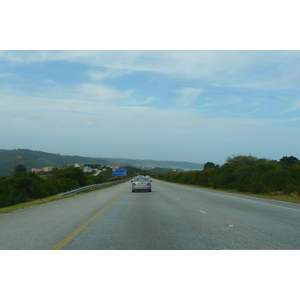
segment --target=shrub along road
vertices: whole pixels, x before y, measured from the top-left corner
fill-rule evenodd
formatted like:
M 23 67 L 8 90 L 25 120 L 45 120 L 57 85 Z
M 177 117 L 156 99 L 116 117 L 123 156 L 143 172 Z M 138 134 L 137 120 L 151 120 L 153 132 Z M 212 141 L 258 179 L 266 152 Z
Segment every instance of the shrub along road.
M 267 199 L 258 198 L 202 189 L 153 180 L 153 193 L 143 192 L 131 193 L 130 181 L 112 187 L 97 191 L 35 206 L 10 213 L 0 215 L 0 249 L 141 249 L 203 249 L 207 250 L 216 249 L 300 249 L 300 205 Z

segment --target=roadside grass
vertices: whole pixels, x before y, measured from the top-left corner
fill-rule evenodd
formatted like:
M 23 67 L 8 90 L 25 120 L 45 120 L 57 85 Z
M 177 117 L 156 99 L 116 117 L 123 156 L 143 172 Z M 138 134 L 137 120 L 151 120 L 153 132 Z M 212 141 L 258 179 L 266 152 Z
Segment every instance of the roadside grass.
M 293 203 L 300 204 L 300 196 L 296 194 L 293 193 L 289 195 L 284 194 L 280 192 L 275 192 L 267 194 L 255 194 L 248 192 L 240 192 L 233 190 L 227 190 L 215 189 L 211 188 L 211 190 L 220 191 L 235 194 L 237 194 L 249 196 L 260 198 L 266 198 L 268 199 L 281 201 Z M 203 187 L 199 187 L 198 185 L 198 188 L 205 188 Z
M 260 198 L 264 198 L 281 201 L 293 203 L 300 204 L 300 195 L 296 194 L 297 193 L 292 193 L 289 195 L 284 194 L 281 192 L 275 192 L 267 194 L 255 194 L 248 192 L 239 192 L 235 190 L 231 190 L 215 189 L 211 187 L 207 187 L 196 185 L 179 183 L 171 182 L 163 180 L 162 181 L 193 187 L 211 190 L 214 191 L 218 191 L 227 193 L 243 195 L 255 197 Z
M 30 199 L 23 203 L 18 204 L 11 206 L 0 208 L 0 214 L 9 213 L 18 210 L 45 203 L 59 200 L 72 197 L 79 195 L 85 194 L 94 191 L 99 190 L 110 187 L 113 185 L 117 185 L 121 183 L 113 183 L 110 185 L 108 185 L 92 189 L 78 193 L 69 195 L 62 196 L 58 196 L 62 193 L 56 195 L 50 196 L 45 198 L 32 200 Z

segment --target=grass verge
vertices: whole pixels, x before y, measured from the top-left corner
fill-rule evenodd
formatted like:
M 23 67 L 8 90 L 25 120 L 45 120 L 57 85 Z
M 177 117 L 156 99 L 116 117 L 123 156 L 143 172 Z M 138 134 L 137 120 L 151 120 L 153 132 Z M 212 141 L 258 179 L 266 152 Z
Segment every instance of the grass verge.
M 243 195 L 255 197 L 260 198 L 266 198 L 268 199 L 281 201 L 293 203 L 300 204 L 300 196 L 296 194 L 292 193 L 291 195 L 286 195 L 280 192 L 276 192 L 267 194 L 255 194 L 247 192 L 239 192 L 235 190 L 231 190 L 215 189 L 211 187 L 207 187 L 189 184 L 178 183 L 161 180 L 163 181 L 171 183 L 183 185 L 193 187 L 211 190 L 214 191 L 218 191 L 227 193 Z
M 22 203 L 11 206 L 0 208 L 0 214 L 9 213 L 18 210 L 33 206 L 38 205 L 49 202 L 56 201 L 62 199 L 69 198 L 75 196 L 85 194 L 94 191 L 110 187 L 113 185 L 121 184 L 119 183 L 113 183 L 110 185 L 108 185 L 92 189 L 79 193 L 63 196 L 55 195 L 40 199 L 32 200 Z

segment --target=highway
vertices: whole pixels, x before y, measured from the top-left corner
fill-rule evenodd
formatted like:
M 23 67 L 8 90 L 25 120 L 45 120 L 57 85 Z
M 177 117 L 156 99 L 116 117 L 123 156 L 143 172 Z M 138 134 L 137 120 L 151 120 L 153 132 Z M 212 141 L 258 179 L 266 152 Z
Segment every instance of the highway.
M 153 180 L 152 192 L 131 192 L 131 185 L 129 181 L 115 186 L 31 207 L 6 214 L 0 214 L 0 249 L 41 250 L 159 250 L 221 250 L 300 249 L 300 205 L 273 200 L 227 193 Z

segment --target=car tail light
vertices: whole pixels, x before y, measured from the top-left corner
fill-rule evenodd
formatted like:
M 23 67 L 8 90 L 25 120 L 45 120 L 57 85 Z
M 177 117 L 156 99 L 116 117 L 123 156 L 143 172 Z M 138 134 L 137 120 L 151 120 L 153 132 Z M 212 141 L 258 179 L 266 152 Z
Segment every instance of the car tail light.
M 150 183 L 147 183 L 147 186 L 150 186 Z
M 138 184 L 134 183 L 133 182 L 133 186 L 136 186 Z

